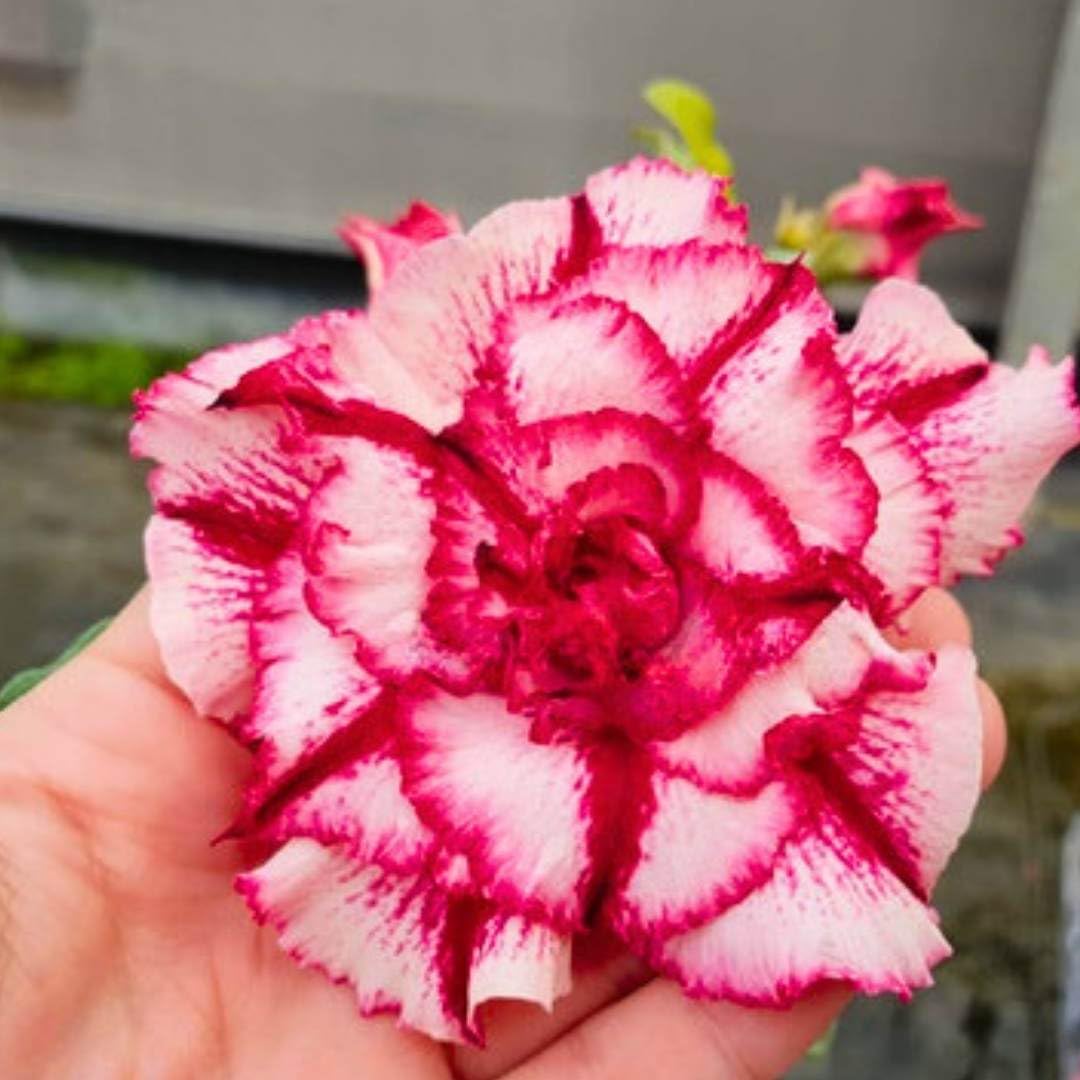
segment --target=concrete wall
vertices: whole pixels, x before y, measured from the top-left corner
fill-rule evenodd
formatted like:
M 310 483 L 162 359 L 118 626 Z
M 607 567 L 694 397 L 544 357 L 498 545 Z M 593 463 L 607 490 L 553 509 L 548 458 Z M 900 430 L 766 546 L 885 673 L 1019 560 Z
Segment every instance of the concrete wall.
M 646 117 L 636 97 L 641 82 L 658 73 L 678 73 L 707 85 L 723 114 L 723 133 L 736 152 L 742 186 L 764 227 L 785 190 L 815 200 L 870 160 L 904 172 L 947 174 L 965 204 L 988 216 L 985 235 L 945 242 L 929 271 L 969 318 L 996 319 L 1014 243 L 1064 0 L 727 0 L 389 0 L 83 0 L 90 18 L 81 65 L 70 77 L 27 77 L 25 70 L 0 70 L 0 213 L 329 249 L 333 220 L 348 207 L 386 215 L 413 193 L 451 204 L 471 218 L 507 197 L 556 191 L 576 184 L 585 172 L 630 152 L 629 128 Z

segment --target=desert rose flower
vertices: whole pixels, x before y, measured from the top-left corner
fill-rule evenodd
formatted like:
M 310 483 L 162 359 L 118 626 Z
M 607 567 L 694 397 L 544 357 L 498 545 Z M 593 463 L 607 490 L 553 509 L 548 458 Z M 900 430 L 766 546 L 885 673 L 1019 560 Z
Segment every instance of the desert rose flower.
M 825 225 L 831 231 L 857 234 L 858 243 L 852 247 L 853 262 L 849 270 L 852 276 L 879 278 L 895 276 L 916 280 L 920 255 L 927 244 L 942 234 L 982 228 L 983 219 L 956 206 L 945 181 L 937 178 L 898 178 L 882 168 L 868 167 L 863 170 L 857 182 L 834 193 L 825 203 Z
M 1016 522 L 1043 475 L 1080 436 L 1071 360 L 1054 366 L 1037 352 L 1021 371 L 993 365 L 927 289 L 893 279 L 872 290 L 853 333 L 838 336 L 831 311 L 805 267 L 768 262 L 746 239 L 745 212 L 728 204 L 725 182 L 660 161 L 637 160 L 591 177 L 580 195 L 505 205 L 464 234 L 439 236 L 382 262 L 386 276 L 367 311 L 329 311 L 281 335 L 213 351 L 140 397 L 132 449 L 156 461 L 147 542 L 154 626 L 169 673 L 201 712 L 224 724 L 255 753 L 244 811 L 230 829 L 268 857 L 238 879 L 239 892 L 295 959 L 351 986 L 364 1013 L 387 1011 L 440 1040 L 480 1040 L 479 1005 L 495 997 L 550 1004 L 569 989 L 574 936 L 603 927 L 692 994 L 779 1006 L 826 979 L 907 997 L 949 951 L 929 902 L 932 888 L 972 813 L 979 781 L 981 732 L 971 651 L 897 649 L 881 633 L 929 585 L 987 571 L 1020 537 Z

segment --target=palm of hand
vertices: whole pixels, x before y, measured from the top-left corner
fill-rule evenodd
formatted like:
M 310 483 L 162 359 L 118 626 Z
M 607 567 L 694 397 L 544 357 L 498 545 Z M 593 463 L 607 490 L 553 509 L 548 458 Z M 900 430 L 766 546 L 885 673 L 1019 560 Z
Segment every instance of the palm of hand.
M 224 732 L 197 718 L 165 678 L 147 625 L 144 599 L 137 599 L 98 643 L 3 715 L 0 737 L 0 1070 L 8 1077 L 291 1077 L 300 1075 L 440 1080 L 456 1075 L 531 1080 L 669 1075 L 733 1078 L 778 1076 L 822 1030 L 844 1001 L 841 991 L 820 994 L 784 1014 L 689 1002 L 671 985 L 655 980 L 611 1005 L 644 975 L 625 957 L 589 972 L 549 1018 L 527 1007 L 495 1003 L 488 1012 L 489 1050 L 451 1051 L 398 1027 L 388 1018 L 359 1021 L 349 992 L 295 965 L 279 951 L 271 933 L 256 926 L 230 888 L 244 855 L 234 845 L 209 843 L 235 815 L 248 757 Z M 989 773 L 1001 756 L 1001 717 L 988 698 Z M 962 615 L 935 616 L 934 640 L 963 636 Z

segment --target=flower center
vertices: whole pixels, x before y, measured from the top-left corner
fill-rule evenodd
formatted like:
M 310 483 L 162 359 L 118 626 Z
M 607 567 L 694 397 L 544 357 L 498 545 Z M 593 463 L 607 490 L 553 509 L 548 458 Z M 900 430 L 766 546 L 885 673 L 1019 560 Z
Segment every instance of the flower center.
M 532 575 L 527 585 L 512 590 L 513 615 L 507 635 L 504 676 L 509 707 L 533 715 L 541 729 L 548 730 L 569 722 L 610 723 L 601 701 L 619 682 L 636 680 L 649 653 L 665 643 L 677 631 L 681 616 L 678 577 L 646 530 L 622 516 L 554 528 L 535 543 Z

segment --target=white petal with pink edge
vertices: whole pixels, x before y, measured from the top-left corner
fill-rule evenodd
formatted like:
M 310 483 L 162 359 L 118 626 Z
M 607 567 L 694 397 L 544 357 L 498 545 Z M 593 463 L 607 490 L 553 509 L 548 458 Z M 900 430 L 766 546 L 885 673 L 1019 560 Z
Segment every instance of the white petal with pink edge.
M 711 244 L 746 241 L 747 210 L 729 204 L 730 183 L 700 170 L 687 171 L 666 160 L 638 158 L 590 176 L 584 189 L 589 208 L 599 228 L 603 244 L 621 246 L 668 246 L 697 238 Z
M 509 474 L 520 497 L 539 513 L 560 505 L 572 487 L 595 473 L 625 466 L 641 466 L 650 470 L 664 487 L 667 528 L 677 530 L 692 522 L 698 506 L 699 490 L 696 476 L 685 448 L 663 424 L 648 416 L 636 416 L 613 409 L 562 417 L 523 427 L 509 447 L 510 460 L 497 462 Z
M 343 443 L 339 455 L 340 468 L 313 497 L 309 510 L 306 560 L 309 573 L 308 598 L 316 615 L 337 634 L 354 637 L 365 666 L 380 677 L 405 677 L 420 668 L 435 665 L 442 657 L 421 619 L 430 583 L 425 567 L 434 547 L 432 528 L 436 509 L 429 495 L 431 469 L 411 453 L 359 438 Z
M 934 670 L 925 688 L 911 692 L 881 691 L 869 694 L 861 708 L 858 735 L 852 743 L 832 755 L 851 792 L 875 821 L 911 880 L 928 896 L 971 818 L 979 794 L 983 724 L 976 691 L 975 660 L 969 649 L 947 644 L 937 655 Z
M 185 693 L 200 713 L 228 721 L 249 706 L 252 694 L 252 663 L 249 641 L 253 597 L 263 585 L 264 567 L 238 562 L 232 553 L 208 542 L 196 525 L 154 514 L 145 533 L 146 562 L 151 582 L 150 619 L 169 678 Z
M 256 598 L 251 631 L 252 650 L 258 670 L 254 703 L 242 731 L 246 738 L 259 741 L 258 756 L 262 782 L 270 785 L 318 750 L 330 737 L 353 724 L 373 704 L 381 689 L 379 681 L 360 665 L 352 639 L 334 635 L 312 615 L 304 597 L 306 574 L 299 552 L 293 551 L 282 557 L 268 574 L 267 589 Z
M 712 445 L 768 485 L 787 510 L 806 545 L 822 544 L 846 553 L 858 552 L 872 532 L 877 501 L 874 486 L 858 457 L 841 444 L 852 428 L 852 399 L 832 354 L 832 312 L 816 290 L 804 285 L 779 302 L 770 323 L 725 361 L 703 395 L 703 413 L 712 422 Z
M 553 285 L 557 269 L 570 252 L 573 238 L 572 204 L 567 198 L 509 204 L 481 221 L 464 237 L 452 237 L 416 250 L 373 300 L 370 310 L 370 325 L 396 363 L 404 367 L 418 384 L 428 388 L 432 405 L 426 412 L 427 427 L 435 431 L 460 419 L 464 392 L 472 383 L 476 367 L 494 341 L 496 316 L 511 300 L 542 294 Z
M 462 1041 L 466 1036 L 462 1003 L 452 1000 L 453 952 L 462 945 L 448 933 L 449 896 L 418 877 L 391 875 L 376 867 L 356 863 L 337 850 L 327 848 L 310 839 L 294 839 L 279 850 L 266 864 L 237 878 L 237 887 L 258 919 L 276 929 L 281 946 L 302 966 L 318 968 L 332 979 L 349 983 L 364 1014 L 395 1011 L 403 1022 L 435 1039 Z
M 948 507 L 940 487 L 931 478 L 929 468 L 904 426 L 887 413 L 859 416 L 856 429 L 846 442 L 860 457 L 879 493 L 878 512 L 874 530 L 861 555 L 861 563 L 882 582 L 888 596 L 886 615 L 893 614 L 909 606 L 925 588 L 936 583 L 940 577 L 942 526 Z
M 237 544 L 283 545 L 295 523 L 300 507 L 331 461 L 325 447 L 302 437 L 282 410 L 273 406 L 234 410 L 197 411 L 190 414 L 154 407 L 134 429 L 133 446 L 137 455 L 153 457 L 159 464 L 151 473 L 150 487 L 156 510 L 219 520 L 227 532 L 235 533 Z
M 932 982 L 931 968 L 951 953 L 931 911 L 909 891 L 842 820 L 825 807 L 816 822 L 787 844 L 774 864 L 772 877 L 737 906 L 727 909 L 712 922 L 666 941 L 657 949 L 660 965 L 692 995 L 736 1000 L 759 1005 L 785 1006 L 822 981 L 841 980 L 866 993 L 892 992 L 904 998 Z
M 720 911 L 740 901 L 767 876 L 778 851 L 798 823 L 801 806 L 782 782 L 771 783 L 750 797 L 705 792 L 690 781 L 654 771 L 650 782 L 654 807 L 638 841 L 636 862 L 611 905 L 610 917 L 616 930 L 629 940 L 671 936 L 715 916 Z
M 765 760 L 764 737 L 769 730 L 790 716 L 824 713 L 847 704 L 871 678 L 879 684 L 915 689 L 924 685 L 930 673 L 930 663 L 922 653 L 896 651 L 885 641 L 869 616 L 844 603 L 827 616 L 795 654 L 779 665 L 753 675 L 730 700 L 700 724 L 671 741 L 656 743 L 649 749 L 660 766 L 716 791 L 753 791 L 770 776 Z
M 287 792 L 284 804 L 274 808 L 257 827 L 259 837 L 281 842 L 300 837 L 312 838 L 327 846 L 337 846 L 361 864 L 371 863 L 399 873 L 418 872 L 436 849 L 434 839 L 404 795 L 400 762 L 385 748 L 380 748 L 347 762 L 328 775 L 318 776 L 313 786 L 293 794 Z
M 865 407 L 884 408 L 914 388 L 944 379 L 955 379 L 976 373 L 987 364 L 986 354 L 951 317 L 941 299 L 930 290 L 912 281 L 892 277 L 876 285 L 864 300 L 855 328 L 840 340 L 837 357 L 859 400 Z
M 934 410 L 912 429 L 917 445 L 953 508 L 943 528 L 942 577 L 947 584 L 961 574 L 987 575 L 1004 553 L 1022 541 L 1018 521 L 1042 480 L 1060 457 L 1080 441 L 1080 409 L 1077 404 L 1074 365 L 1071 358 L 1053 366 L 1043 350 L 1034 349 L 1024 367 L 1018 370 L 995 364 L 985 379 L 942 408 Z
M 722 455 L 710 454 L 699 457 L 702 479 L 702 489 L 699 515 L 687 538 L 688 550 L 715 574 L 724 580 L 746 576 L 769 580 L 781 578 L 795 571 L 803 550 L 797 532 L 782 504 L 756 478 Z
M 524 423 L 611 407 L 630 413 L 650 414 L 668 423 L 680 426 L 686 415 L 678 370 L 644 320 L 618 302 L 593 296 L 567 302 L 555 297 L 513 305 L 503 320 L 495 356 L 495 368 L 518 421 Z
M 619 301 L 645 319 L 685 376 L 691 372 L 699 361 L 723 349 L 752 319 L 784 273 L 782 268 L 765 264 L 755 249 L 739 245 L 711 246 L 694 241 L 668 248 L 612 248 L 596 259 L 585 274 L 568 288 L 574 294 L 596 295 Z
M 160 458 L 163 453 L 168 453 L 179 435 L 175 427 L 176 417 L 189 418 L 193 413 L 209 408 L 223 391 L 233 386 L 246 373 L 267 363 L 283 359 L 294 351 L 295 345 L 289 335 L 274 335 L 209 351 L 188 365 L 182 372 L 166 374 L 147 390 L 136 395 L 136 422 L 131 436 L 132 451 L 136 456 Z
M 584 893 L 592 870 L 589 844 L 591 771 L 585 753 L 569 743 L 538 744 L 529 739 L 530 719 L 508 712 L 504 699 L 479 693 L 463 699 L 440 692 L 413 707 L 404 719 L 402 748 L 406 795 L 442 842 L 468 855 L 477 889 L 502 907 L 566 928 L 577 925 L 583 914 Z

